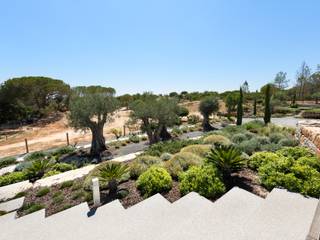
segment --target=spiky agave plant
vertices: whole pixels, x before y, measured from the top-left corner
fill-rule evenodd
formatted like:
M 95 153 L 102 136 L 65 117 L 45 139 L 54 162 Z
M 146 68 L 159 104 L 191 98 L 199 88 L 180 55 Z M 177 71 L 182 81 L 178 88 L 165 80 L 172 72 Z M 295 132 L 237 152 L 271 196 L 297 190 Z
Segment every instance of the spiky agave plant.
M 122 164 L 113 162 L 107 163 L 104 167 L 99 170 L 99 178 L 103 181 L 107 182 L 108 184 L 109 194 L 113 196 L 117 194 L 119 181 L 122 179 L 125 174 L 129 173 L 129 168 L 126 166 Z
M 33 161 L 31 165 L 25 170 L 27 175 L 30 182 L 34 182 L 37 180 L 42 178 L 46 172 L 50 171 L 53 166 L 53 161 L 52 161 L 48 159 L 40 159 L 42 160 L 37 160 Z
M 207 163 L 209 163 L 215 165 L 221 172 L 225 181 L 230 182 L 231 178 L 231 174 L 243 168 L 246 160 L 243 158 L 242 153 L 238 149 L 233 146 L 219 146 L 210 150 L 212 151 L 208 154 L 207 159 Z

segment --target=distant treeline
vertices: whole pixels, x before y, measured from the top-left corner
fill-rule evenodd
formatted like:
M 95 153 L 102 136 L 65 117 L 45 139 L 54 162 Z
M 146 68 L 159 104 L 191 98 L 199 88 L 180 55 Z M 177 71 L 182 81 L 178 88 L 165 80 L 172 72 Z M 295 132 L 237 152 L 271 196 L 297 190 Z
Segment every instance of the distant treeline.
M 48 77 L 32 76 L 27 77 L 13 78 L 3 82 L 0 86 L 0 124 L 5 123 L 29 123 L 48 115 L 53 112 L 61 111 L 59 112 L 67 111 L 69 107 L 69 103 L 73 93 L 80 93 L 85 88 L 80 86 L 72 88 L 67 84 L 61 80 L 53 79 Z M 288 88 L 290 80 L 288 79 L 285 72 L 281 72 L 277 73 L 274 79 L 270 81 L 272 88 L 272 101 L 273 105 L 282 105 L 290 100 L 292 107 L 299 100 L 314 100 L 317 104 L 320 97 L 320 66 L 316 67 L 316 71 L 312 71 L 308 65 L 303 62 L 296 75 L 296 81 L 293 87 Z M 163 95 L 178 99 L 178 101 L 192 101 L 201 100 L 207 97 L 215 97 L 224 100 L 227 106 L 229 112 L 235 111 L 239 95 L 239 90 L 227 91 L 220 93 L 214 91 L 196 92 L 189 92 L 185 91 L 179 92 L 173 92 Z M 263 103 L 263 98 L 266 85 L 262 87 L 259 91 L 250 91 L 248 82 L 246 80 L 241 87 L 244 93 L 245 101 L 254 101 L 258 103 Z M 131 102 L 139 99 L 144 100 L 144 94 L 125 94 L 117 97 L 121 107 L 128 107 Z M 91 86 L 85 90 L 88 91 L 93 90 L 96 94 L 99 89 L 103 92 L 107 91 L 114 96 L 116 92 L 112 87 Z M 208 85 L 208 89 L 213 88 Z

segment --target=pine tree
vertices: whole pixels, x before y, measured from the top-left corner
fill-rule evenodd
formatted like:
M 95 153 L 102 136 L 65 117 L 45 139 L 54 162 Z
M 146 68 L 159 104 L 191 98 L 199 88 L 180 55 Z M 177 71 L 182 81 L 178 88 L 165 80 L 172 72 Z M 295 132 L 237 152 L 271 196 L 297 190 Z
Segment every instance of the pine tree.
M 240 88 L 240 93 L 237 109 L 237 120 L 236 124 L 238 125 L 242 125 L 243 109 L 243 94 L 241 86 Z
M 271 86 L 269 83 L 266 87 L 265 96 L 265 107 L 264 120 L 265 124 L 266 124 L 270 123 L 271 119 Z

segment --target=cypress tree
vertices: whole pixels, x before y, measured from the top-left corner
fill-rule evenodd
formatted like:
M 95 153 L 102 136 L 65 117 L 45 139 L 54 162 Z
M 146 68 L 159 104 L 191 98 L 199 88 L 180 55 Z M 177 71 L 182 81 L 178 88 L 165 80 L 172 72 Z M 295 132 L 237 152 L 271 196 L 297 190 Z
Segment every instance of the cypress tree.
M 257 112 L 257 101 L 255 97 L 254 100 L 253 111 L 253 115 L 256 116 Z
M 242 125 L 243 109 L 243 94 L 241 86 L 240 88 L 240 94 L 237 107 L 237 120 L 236 124 L 238 125 Z
M 265 96 L 265 105 L 264 120 L 265 124 L 266 124 L 270 123 L 271 119 L 271 86 L 269 83 L 266 87 Z

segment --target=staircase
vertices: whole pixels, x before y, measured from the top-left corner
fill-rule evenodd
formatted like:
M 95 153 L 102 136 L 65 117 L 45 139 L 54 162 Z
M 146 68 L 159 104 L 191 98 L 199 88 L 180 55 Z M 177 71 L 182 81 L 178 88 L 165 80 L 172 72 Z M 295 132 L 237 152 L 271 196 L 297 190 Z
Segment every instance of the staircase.
M 88 240 L 151 240 L 161 240 L 165 239 L 184 240 L 190 239 L 205 240 L 209 239 L 216 240 L 228 239 L 251 240 L 306 240 L 318 203 L 318 199 L 306 198 L 298 194 L 279 189 L 275 189 L 264 199 L 239 188 L 233 188 L 214 203 L 194 192 L 190 193 L 174 203 L 169 202 L 159 194 L 153 196 L 125 210 L 118 200 L 100 207 L 93 213 L 89 212 L 88 204 L 84 203 L 46 218 L 44 216 L 44 210 L 16 219 L 13 212 L 0 217 L 0 239 L 7 240 Z

